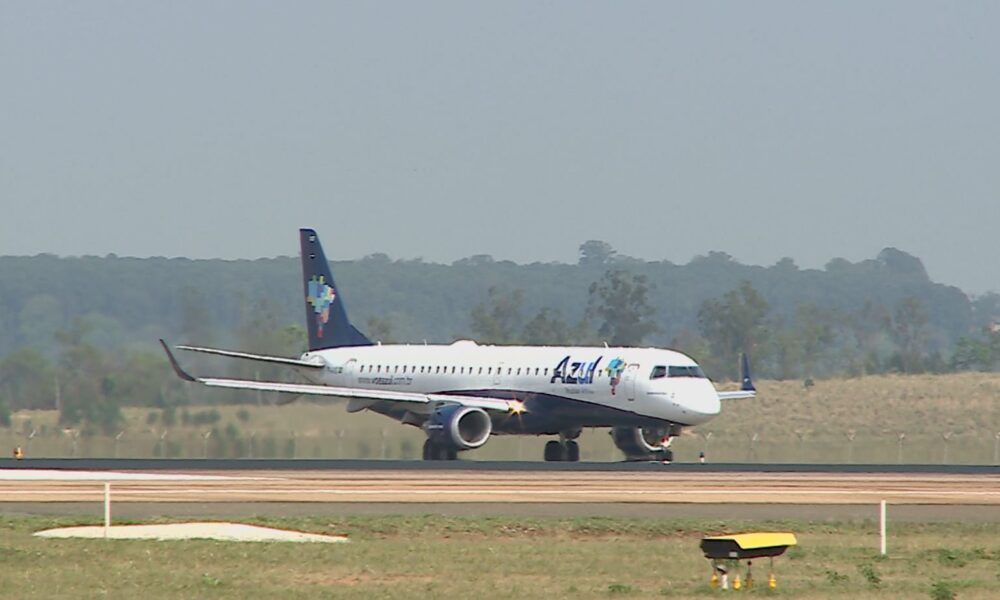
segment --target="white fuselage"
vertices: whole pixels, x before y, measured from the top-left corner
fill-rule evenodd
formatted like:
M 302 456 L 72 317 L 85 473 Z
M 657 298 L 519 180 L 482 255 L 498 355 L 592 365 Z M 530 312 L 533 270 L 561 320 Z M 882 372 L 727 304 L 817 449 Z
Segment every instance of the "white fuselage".
M 637 419 L 688 426 L 704 423 L 720 413 L 720 399 L 714 387 L 690 357 L 676 351 L 652 348 L 483 346 L 470 341 L 459 341 L 449 345 L 384 345 L 345 347 L 308 352 L 302 358 L 309 361 L 323 360 L 324 370 L 303 373 L 313 382 L 333 386 L 406 392 L 464 394 L 519 400 L 525 402 L 525 416 L 540 420 L 581 418 L 580 426 L 614 426 L 635 423 Z

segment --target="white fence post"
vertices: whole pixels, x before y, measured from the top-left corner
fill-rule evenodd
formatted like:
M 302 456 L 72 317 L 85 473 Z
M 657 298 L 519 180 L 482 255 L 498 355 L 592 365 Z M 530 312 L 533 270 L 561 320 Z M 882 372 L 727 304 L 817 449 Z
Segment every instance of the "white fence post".
M 882 500 L 880 503 L 880 551 L 882 556 L 887 555 L 886 523 L 886 512 L 887 514 L 886 505 L 886 501 Z
M 109 533 L 109 529 L 111 525 L 111 504 L 110 483 L 105 481 L 104 486 L 104 537 L 107 538 Z

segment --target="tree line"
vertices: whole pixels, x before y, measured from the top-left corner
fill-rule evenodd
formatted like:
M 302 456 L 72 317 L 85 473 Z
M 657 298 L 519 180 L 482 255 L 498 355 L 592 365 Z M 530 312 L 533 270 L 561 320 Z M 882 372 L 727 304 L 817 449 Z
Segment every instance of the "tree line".
M 332 265 L 352 320 L 373 339 L 388 342 L 444 342 L 467 337 L 484 343 L 649 345 L 674 347 L 695 357 L 714 379 L 735 378 L 739 352 L 750 351 L 757 376 L 786 379 L 1000 368 L 1000 295 L 970 298 L 956 288 L 931 282 L 918 258 L 890 248 L 868 261 L 831 260 L 824 269 L 800 269 L 788 258 L 768 267 L 744 266 L 723 253 L 709 253 L 683 265 L 622 257 L 603 241 L 582 244 L 578 264 L 540 263 L 521 265 L 477 255 L 448 265 L 396 260 L 381 254 Z M 0 423 L 9 421 L 10 411 L 25 408 L 59 409 L 63 424 L 112 431 L 121 421 L 121 405 L 168 407 L 215 402 L 267 402 L 267 396 L 180 386 L 156 347 L 157 338 L 286 355 L 298 354 L 305 348 L 298 259 L 287 257 L 249 261 L 57 257 L 0 257 Z M 288 375 L 279 368 L 186 355 L 192 369 L 264 380 Z

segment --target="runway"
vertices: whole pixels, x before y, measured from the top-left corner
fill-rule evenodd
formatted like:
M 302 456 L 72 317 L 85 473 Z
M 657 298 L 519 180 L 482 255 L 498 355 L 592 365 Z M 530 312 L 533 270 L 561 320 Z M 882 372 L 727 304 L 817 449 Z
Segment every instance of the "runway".
M 594 472 L 709 473 L 852 473 L 863 474 L 886 473 L 970 475 L 994 475 L 1000 477 L 1000 465 L 882 464 L 806 464 L 784 463 L 674 463 L 667 465 L 655 462 L 583 462 L 575 463 L 528 461 L 483 461 L 467 460 L 445 461 L 339 459 L 212 459 L 168 458 L 156 459 L 80 458 L 34 458 L 19 460 L 0 458 L 0 469 L 51 469 L 131 471 L 405 471 L 435 472 L 444 471 Z
M 664 470 L 650 472 L 560 471 L 549 472 L 453 470 L 435 472 L 379 470 L 168 472 L 149 473 L 58 471 L 38 472 L 17 469 L 0 471 L 0 502 L 89 502 L 102 500 L 104 481 L 111 481 L 115 503 L 194 503 L 407 503 L 654 504 L 727 504 L 850 505 L 873 504 L 883 500 L 895 505 L 974 505 L 994 507 L 1000 519 L 1000 478 L 990 475 L 880 473 L 876 474 L 830 473 L 703 472 L 693 473 Z

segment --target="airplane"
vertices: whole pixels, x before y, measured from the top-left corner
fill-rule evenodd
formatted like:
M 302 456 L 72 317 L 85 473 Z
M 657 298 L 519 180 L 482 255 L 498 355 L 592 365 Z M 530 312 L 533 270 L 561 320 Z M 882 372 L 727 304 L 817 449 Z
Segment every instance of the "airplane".
M 182 379 L 212 387 L 278 392 L 298 396 L 330 396 L 348 399 L 347 413 L 369 410 L 423 430 L 427 436 L 423 448 L 423 460 L 455 460 L 459 452 L 482 448 L 492 435 L 558 435 L 544 446 L 545 461 L 579 461 L 579 447 L 576 441 L 584 428 L 609 428 L 614 443 L 629 461 L 673 461 L 670 443 L 686 427 L 703 424 L 719 414 L 722 401 L 756 396 L 746 355 L 741 356 L 741 385 L 738 391 L 718 391 L 696 362 L 681 352 L 656 348 L 614 347 L 497 346 L 462 339 L 446 345 L 383 344 L 371 341 L 348 320 L 343 293 L 335 284 L 316 231 L 301 228 L 300 238 L 304 304 L 308 335 L 308 350 L 297 359 L 181 344 L 176 349 L 286 366 L 296 371 L 309 383 L 289 383 L 192 376 L 183 369 L 168 345 L 160 340 L 175 373 Z

